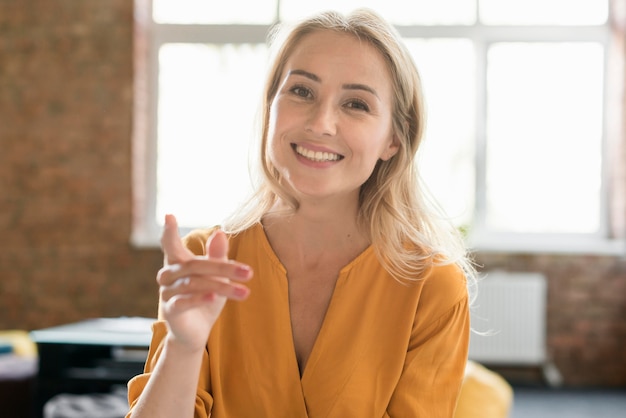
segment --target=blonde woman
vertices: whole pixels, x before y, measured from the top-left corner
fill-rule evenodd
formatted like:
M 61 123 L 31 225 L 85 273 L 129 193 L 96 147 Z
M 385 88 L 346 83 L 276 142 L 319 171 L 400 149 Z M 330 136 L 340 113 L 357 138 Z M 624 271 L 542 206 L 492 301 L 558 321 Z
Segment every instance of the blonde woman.
M 167 261 L 156 278 L 160 287 L 159 311 L 145 373 L 128 382 L 132 417 L 428 417 L 452 417 L 465 368 L 469 337 L 469 302 L 467 286 L 474 276 L 459 237 L 430 210 L 413 163 L 423 133 L 424 117 L 418 72 L 393 28 L 372 11 L 358 10 L 346 16 L 331 12 L 310 17 L 274 39 L 275 52 L 264 95 L 261 140 L 262 181 L 252 202 L 222 228 L 197 231 L 180 240 L 174 216 L 167 216 L 161 244 Z

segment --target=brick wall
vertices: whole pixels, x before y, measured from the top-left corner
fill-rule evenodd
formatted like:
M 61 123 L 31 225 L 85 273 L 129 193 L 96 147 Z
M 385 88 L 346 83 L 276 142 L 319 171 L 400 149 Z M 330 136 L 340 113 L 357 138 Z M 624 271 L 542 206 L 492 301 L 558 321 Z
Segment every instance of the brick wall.
M 154 276 L 161 263 L 160 250 L 138 250 L 128 244 L 132 219 L 131 178 L 131 134 L 133 119 L 133 2 L 129 0 L 3 0 L 0 4 L 0 328 L 34 329 L 97 316 L 154 315 L 157 297 Z M 626 259 L 609 257 L 481 254 L 477 260 L 487 268 L 545 272 L 549 280 L 548 340 L 550 353 L 568 385 L 626 385 Z
M 38 328 L 94 316 L 154 315 L 156 297 L 154 274 L 161 264 L 162 256 L 158 250 L 144 251 L 133 249 L 129 244 L 131 220 L 131 146 L 133 74 L 132 60 L 133 36 L 133 2 L 129 0 L 43 0 L 39 1 L 2 0 L 0 7 L 0 328 Z

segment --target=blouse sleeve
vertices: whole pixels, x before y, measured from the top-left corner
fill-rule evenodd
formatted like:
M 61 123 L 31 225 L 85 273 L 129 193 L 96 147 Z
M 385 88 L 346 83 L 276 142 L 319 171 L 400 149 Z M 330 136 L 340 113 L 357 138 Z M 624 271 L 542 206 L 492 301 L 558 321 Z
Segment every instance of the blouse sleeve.
M 143 374 L 136 376 L 129 381 L 128 386 L 128 398 L 130 410 L 126 417 L 129 418 L 132 416 L 132 411 L 139 397 L 147 384 L 152 372 L 156 366 L 163 349 L 164 340 L 167 333 L 167 326 L 165 321 L 156 321 L 152 326 L 153 335 Z M 200 377 L 196 397 L 194 418 L 209 418 L 213 400 L 210 394 L 208 366 L 208 354 L 205 349 L 203 357 Z
M 164 340 L 167 334 L 167 322 L 158 320 L 152 326 L 152 338 L 147 359 L 144 368 L 144 373 L 134 377 L 128 383 L 128 401 L 131 409 L 125 418 L 130 418 L 134 407 L 148 382 L 152 373 L 159 359 L 164 347 Z M 213 403 L 213 399 L 211 395 L 208 350 L 204 351 L 196 396 L 194 418 L 209 418 Z M 210 235 L 215 229 L 211 229 L 194 231 L 183 239 L 184 244 L 196 255 L 201 255 L 205 252 L 204 244 Z
M 453 418 L 464 375 L 468 352 L 470 326 L 468 293 L 462 273 L 455 268 L 456 273 L 431 278 L 432 284 L 426 284 L 421 299 L 427 301 L 424 308 L 418 310 L 413 328 L 402 375 L 397 385 L 387 410 L 388 417 Z M 450 267 L 445 267 L 444 271 L 451 273 Z M 453 305 L 446 304 L 445 300 L 452 301 Z

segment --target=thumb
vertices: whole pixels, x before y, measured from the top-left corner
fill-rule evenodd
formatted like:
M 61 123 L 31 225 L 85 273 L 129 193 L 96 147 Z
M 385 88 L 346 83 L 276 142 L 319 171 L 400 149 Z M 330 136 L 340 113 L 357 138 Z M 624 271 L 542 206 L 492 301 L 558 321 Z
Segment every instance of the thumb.
M 228 240 L 225 233 L 221 230 L 217 229 L 211 236 L 207 241 L 206 246 L 206 253 L 209 259 L 216 259 L 227 260 L 228 256 Z
M 161 239 L 161 246 L 165 256 L 165 260 L 167 264 L 170 264 L 183 261 L 189 258 L 189 252 L 183 244 L 178 231 L 178 227 L 176 219 L 173 215 L 166 215 L 165 219 L 165 223 Z

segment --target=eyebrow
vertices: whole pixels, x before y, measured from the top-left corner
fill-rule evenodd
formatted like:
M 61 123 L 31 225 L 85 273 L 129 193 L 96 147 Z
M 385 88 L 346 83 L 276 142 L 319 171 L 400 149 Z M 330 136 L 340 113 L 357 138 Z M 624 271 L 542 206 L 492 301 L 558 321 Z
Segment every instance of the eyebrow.
M 375 90 L 367 85 L 363 84 L 355 83 L 351 83 L 347 84 L 343 84 L 342 88 L 349 90 L 362 90 L 370 93 L 379 98 L 379 96 Z M 321 78 L 316 75 L 307 71 L 298 69 L 294 69 L 289 71 L 289 75 L 299 75 L 308 78 L 313 81 L 317 82 L 321 82 Z

